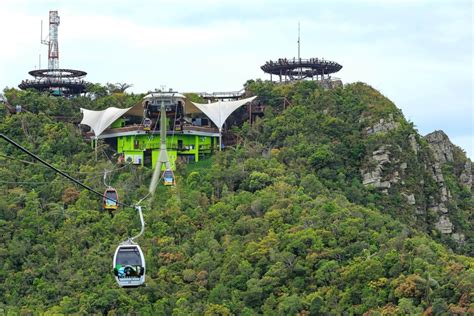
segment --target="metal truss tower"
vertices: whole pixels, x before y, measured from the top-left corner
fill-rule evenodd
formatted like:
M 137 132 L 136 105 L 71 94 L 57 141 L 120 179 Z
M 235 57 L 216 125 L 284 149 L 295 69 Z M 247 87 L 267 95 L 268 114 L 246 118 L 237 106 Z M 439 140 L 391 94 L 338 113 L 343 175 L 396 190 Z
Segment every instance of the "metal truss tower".
M 70 96 L 85 93 L 88 83 L 82 79 L 88 74 L 82 70 L 66 69 L 59 68 L 59 52 L 58 29 L 60 22 L 60 18 L 57 11 L 49 11 L 49 33 L 45 40 L 43 37 L 42 21 L 41 24 L 41 43 L 48 46 L 48 69 L 37 69 L 29 72 L 35 79 L 25 79 L 19 84 L 19 88 L 24 89 L 34 89 L 40 91 L 47 91 L 57 96 Z
M 53 71 L 59 69 L 59 54 L 58 33 L 58 29 L 60 22 L 60 18 L 57 11 L 49 11 L 49 39 L 44 41 L 41 37 L 41 43 L 48 45 L 48 69 Z

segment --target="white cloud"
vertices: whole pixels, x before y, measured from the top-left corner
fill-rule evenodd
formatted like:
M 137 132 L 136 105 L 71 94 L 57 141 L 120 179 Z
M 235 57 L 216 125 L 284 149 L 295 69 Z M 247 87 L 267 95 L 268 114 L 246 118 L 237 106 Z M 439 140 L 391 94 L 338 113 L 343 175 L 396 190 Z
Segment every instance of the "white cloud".
M 172 45 L 176 47 L 182 46 L 203 45 L 218 41 L 222 41 L 229 38 L 243 38 L 245 33 L 238 23 L 232 22 L 217 26 L 212 25 L 196 27 L 168 27 L 159 25 L 155 26 L 148 26 L 142 25 L 133 21 L 117 17 L 103 16 L 94 15 L 92 16 L 74 16 L 68 17 L 67 25 L 61 25 L 61 30 L 67 37 L 67 41 L 84 41 L 119 42 L 123 44 L 127 44 L 137 48 L 143 48 L 164 47 L 161 45 Z M 81 21 L 87 21 L 86 25 Z
M 2 32 L 0 55 L 0 87 L 17 85 L 37 63 L 39 52 L 43 57 L 43 67 L 46 63 L 47 48 L 39 43 L 39 31 L 40 19 L 47 20 L 49 9 L 57 9 L 62 20 L 59 30 L 61 66 L 89 71 L 87 79 L 96 82 L 125 82 L 134 84 L 133 90 L 139 92 L 165 85 L 182 91 L 238 90 L 248 78 L 268 78 L 259 68 L 267 59 L 297 56 L 297 22 L 301 21 L 302 57 L 322 57 L 339 62 L 345 67 L 336 75 L 346 82 L 363 81 L 373 86 L 395 102 L 423 133 L 436 129 L 446 130 L 454 141 L 459 139 L 459 145 L 468 146 L 466 139 L 472 136 L 472 46 L 465 44 L 472 41 L 472 4 L 467 11 L 465 3 L 418 1 L 371 1 L 316 4 L 311 1 L 245 1 L 191 0 L 165 1 L 93 0 L 57 1 L 0 0 L 0 28 Z

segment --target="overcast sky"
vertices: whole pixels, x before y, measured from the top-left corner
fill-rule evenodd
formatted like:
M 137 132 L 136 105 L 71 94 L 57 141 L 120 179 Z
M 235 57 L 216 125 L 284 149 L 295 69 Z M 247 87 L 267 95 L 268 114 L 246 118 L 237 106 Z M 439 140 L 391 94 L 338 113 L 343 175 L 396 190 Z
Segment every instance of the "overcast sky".
M 28 76 L 27 72 L 38 67 L 40 53 L 42 69 L 47 66 L 47 47 L 40 44 L 40 21 L 44 20 L 44 33 L 47 33 L 48 10 L 58 10 L 61 20 L 59 31 L 60 67 L 88 71 L 87 80 L 103 84 L 121 82 L 133 84 L 132 92 L 143 92 L 164 86 L 183 92 L 194 91 L 238 91 L 248 79 L 269 79 L 259 68 L 266 60 L 284 57 L 291 58 L 297 56 L 297 24 L 301 22 L 301 55 L 306 58 L 317 57 L 335 61 L 343 65 L 343 69 L 335 75 L 346 83 L 360 81 L 368 83 L 393 101 L 414 124 L 422 135 L 440 129 L 445 131 L 453 142 L 463 148 L 472 159 L 474 150 L 473 123 L 474 119 L 473 98 L 473 9 L 471 0 L 436 1 L 432 0 L 340 1 L 264 0 L 166 0 L 162 1 L 130 0 L 79 0 L 67 1 L 15 0 L 0 0 L 0 88 L 16 86 Z

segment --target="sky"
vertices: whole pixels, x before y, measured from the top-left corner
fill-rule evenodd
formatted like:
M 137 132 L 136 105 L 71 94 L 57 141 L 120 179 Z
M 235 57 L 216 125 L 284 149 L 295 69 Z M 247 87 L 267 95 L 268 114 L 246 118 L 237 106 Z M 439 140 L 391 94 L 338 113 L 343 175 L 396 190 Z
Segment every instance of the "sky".
M 453 143 L 461 147 L 472 160 L 474 152 L 473 59 L 473 5 L 471 0 L 361 0 L 357 1 L 275 0 L 77 0 L 72 1 L 14 0 L 0 0 L 0 88 L 15 87 L 24 79 L 29 78 L 28 71 L 38 68 L 40 53 L 42 69 L 47 67 L 47 46 L 40 44 L 40 20 L 44 21 L 44 34 L 47 34 L 48 10 L 58 10 L 61 21 L 59 28 L 59 67 L 88 71 L 87 80 L 96 83 L 132 83 L 131 92 L 146 92 L 164 86 L 182 92 L 208 92 L 240 90 L 248 79 L 270 79 L 260 68 L 266 60 L 297 57 L 298 21 L 301 26 L 301 57 L 306 58 L 316 57 L 336 61 L 344 66 L 336 75 L 345 83 L 361 81 L 373 86 L 397 105 L 409 121 L 413 122 L 421 135 L 437 130 L 445 131 Z

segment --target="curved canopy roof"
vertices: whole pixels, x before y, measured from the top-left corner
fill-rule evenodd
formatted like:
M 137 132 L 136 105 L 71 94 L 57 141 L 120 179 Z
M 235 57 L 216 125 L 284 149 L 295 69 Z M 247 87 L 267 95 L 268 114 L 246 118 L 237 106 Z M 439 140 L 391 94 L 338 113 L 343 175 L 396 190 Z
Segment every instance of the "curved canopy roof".
M 169 98 L 186 99 L 186 96 L 180 93 L 176 92 L 151 92 L 146 95 L 142 98 L 145 100 L 153 98 Z
M 114 107 L 111 107 L 101 111 L 90 110 L 82 108 L 80 109 L 83 114 L 83 118 L 80 124 L 89 125 L 94 132 L 96 137 L 102 134 L 102 132 L 108 128 L 111 124 L 123 115 L 127 114 L 130 115 L 143 117 L 143 108 L 141 104 L 136 104 L 135 106 L 127 108 L 122 109 Z
M 221 129 L 226 119 L 237 109 L 243 105 L 252 101 L 257 97 L 255 96 L 252 97 L 234 101 L 220 101 L 212 103 L 204 104 L 192 102 L 196 107 L 209 117 L 216 126 Z

